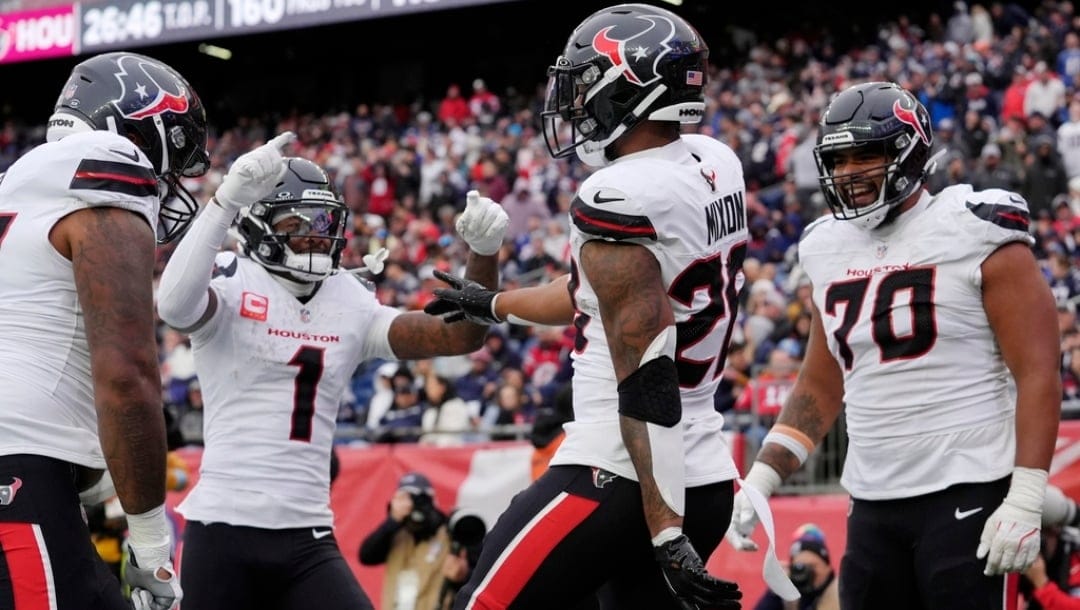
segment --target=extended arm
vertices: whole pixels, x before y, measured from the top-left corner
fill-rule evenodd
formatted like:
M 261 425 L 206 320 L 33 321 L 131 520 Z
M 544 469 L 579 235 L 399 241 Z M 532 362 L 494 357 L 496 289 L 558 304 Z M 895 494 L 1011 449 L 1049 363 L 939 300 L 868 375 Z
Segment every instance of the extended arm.
M 572 324 L 575 312 L 568 286 L 570 277 L 568 273 L 544 285 L 516 289 L 499 293 L 494 299 L 492 308 L 496 316 L 501 320 L 508 320 L 513 323 L 522 323 L 538 325 L 563 326 Z
M 1016 386 L 1016 457 L 1009 491 L 1003 502 L 987 520 L 976 555 L 987 560 L 986 574 L 1025 570 L 1034 561 L 1039 551 L 1042 510 L 1050 463 L 1056 441 L 1062 393 L 1059 370 L 1060 340 L 1056 320 L 1054 299 L 1029 247 L 1022 243 L 1012 243 L 1001 247 L 982 263 L 984 308 L 1005 362 L 1014 378 Z
M 465 320 L 479 324 L 495 324 L 507 321 L 513 324 L 563 326 L 573 323 L 574 309 L 568 287 L 570 275 L 564 275 L 546 284 L 500 292 L 470 281 L 437 271 L 436 276 L 449 284 L 451 288 L 442 288 L 435 291 L 436 298 L 425 307 L 425 313 L 441 317 L 447 323 Z
M 745 478 L 744 484 L 752 486 L 766 497 L 770 496 L 783 480 L 799 469 L 815 446 L 820 443 L 835 422 L 842 408 L 843 390 L 843 374 L 828 348 L 820 311 L 814 306 L 812 312 L 811 328 L 805 358 L 799 374 L 777 422 L 765 438 L 756 460 Z M 734 501 L 731 526 L 726 538 L 738 550 L 754 550 L 758 547 L 750 538 L 757 521 L 757 516 L 744 492 L 740 490 Z

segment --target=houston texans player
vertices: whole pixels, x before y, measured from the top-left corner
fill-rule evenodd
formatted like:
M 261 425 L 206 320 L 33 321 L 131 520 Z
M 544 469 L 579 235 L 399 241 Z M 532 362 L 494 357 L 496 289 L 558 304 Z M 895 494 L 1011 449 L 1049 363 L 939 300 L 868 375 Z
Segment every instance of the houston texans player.
M 813 283 L 814 316 L 806 358 L 778 422 L 770 432 L 745 482 L 767 495 L 801 465 L 845 407 L 849 446 L 841 482 L 852 497 L 846 549 L 840 572 L 841 607 L 847 609 L 1004 609 L 1009 602 L 1010 580 L 1032 563 L 1040 549 L 1040 515 L 1060 413 L 1059 341 L 1053 297 L 1032 253 L 1027 202 L 1017 194 L 1001 190 L 974 191 L 970 185 L 955 185 L 932 196 L 923 185 L 933 167 L 931 126 L 927 110 L 908 92 L 892 83 L 872 82 L 851 87 L 838 95 L 825 110 L 815 151 L 821 186 L 832 213 L 807 227 L 799 246 L 799 259 Z M 756 520 L 742 490 L 737 496 L 729 540 L 743 548 Z
M 310 609 L 341 610 L 373 607 L 342 556 L 334 536 L 330 498 L 329 465 L 338 407 L 349 381 L 360 363 L 371 358 L 412 359 L 473 352 L 481 346 L 488 327 L 469 323 L 450 327 L 420 311 L 404 313 L 379 303 L 366 285 L 340 268 L 348 210 L 323 169 L 306 159 L 282 157 L 281 151 L 294 137 L 289 132 L 238 158 L 167 264 L 160 282 L 158 305 L 162 320 L 189 335 L 205 401 L 204 450 L 198 483 L 177 509 L 187 518 L 180 575 L 186 591 L 185 605 L 202 610 Z M 510 219 L 500 206 L 472 191 L 457 225 L 459 235 L 471 248 L 465 271 L 472 280 L 494 287 L 498 279 L 496 258 Z M 244 253 L 218 252 L 233 220 Z
M 667 10 L 636 3 L 606 8 L 586 18 L 572 33 L 562 54 L 551 68 L 543 122 L 550 153 L 556 157 L 576 156 L 597 169 L 579 188 L 571 208 L 572 270 L 568 277 L 544 286 L 495 295 L 471 283 L 443 275 L 452 285 L 426 311 L 452 321 L 492 322 L 504 319 L 546 324 L 574 324 L 577 330 L 573 361 L 573 420 L 546 473 L 516 498 L 487 535 L 477 569 L 455 600 L 455 609 L 569 608 L 603 587 L 604 603 L 620 608 L 739 608 L 738 586 L 709 576 L 702 563 L 723 538 L 731 508 L 737 471 L 720 432 L 724 421 L 711 402 L 733 326 L 747 233 L 742 164 L 728 147 L 706 136 L 680 135 L 680 125 L 702 120 L 708 49 L 693 26 Z
M 0 428 L 0 607 L 67 609 L 130 609 L 119 585 L 93 548 L 79 502 L 101 502 L 115 491 L 127 516 L 131 562 L 123 570 L 137 608 L 173 608 L 182 596 L 170 561 L 171 531 L 164 513 L 166 444 L 153 310 L 154 241 L 166 242 L 183 233 L 198 206 L 178 182 L 182 176 L 200 176 L 207 167 L 205 112 L 195 91 L 179 73 L 155 59 L 130 53 L 109 53 L 89 58 L 75 67 L 60 94 L 46 131 L 47 141 L 24 155 L 0 178 L 0 265 L 5 271 L 0 287 L 0 395 L 4 396 Z

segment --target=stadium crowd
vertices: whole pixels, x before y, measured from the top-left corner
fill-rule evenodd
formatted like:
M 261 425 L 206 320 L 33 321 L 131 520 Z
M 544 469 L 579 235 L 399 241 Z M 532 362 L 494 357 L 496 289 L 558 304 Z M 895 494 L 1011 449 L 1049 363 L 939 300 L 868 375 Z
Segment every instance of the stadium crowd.
M 722 412 L 782 398 L 743 390 L 757 379 L 789 379 L 800 362 L 809 329 L 810 291 L 798 264 L 796 247 L 804 225 L 828 210 L 821 195 L 814 155 L 818 118 L 833 94 L 856 82 L 892 80 L 916 94 L 931 113 L 937 147 L 946 149 L 928 186 L 931 192 L 964 181 L 979 189 L 999 187 L 1022 193 L 1030 205 L 1036 253 L 1057 299 L 1062 342 L 1063 416 L 1080 415 L 1080 327 L 1077 323 L 1080 282 L 1080 22 L 1071 3 L 1046 0 L 1030 11 L 1015 3 L 953 4 L 951 14 L 934 15 L 919 25 L 902 16 L 878 26 L 874 43 L 840 51 L 828 37 L 797 35 L 749 45 L 742 63 L 713 67 L 707 91 L 708 111 L 698 130 L 725 141 L 739 154 L 745 172 L 751 233 L 739 323 L 716 405 Z M 537 126 L 545 90 L 492 92 L 479 77 L 469 88 L 449 83 L 444 98 L 428 106 L 360 103 L 349 113 L 250 116 L 210 134 L 211 170 L 184 185 L 203 202 L 214 193 L 233 159 L 285 129 L 298 134 L 296 153 L 328 169 L 354 215 L 342 267 L 362 267 L 361 257 L 385 247 L 390 251 L 382 274 L 368 276 L 381 302 L 408 310 L 422 309 L 440 284 L 433 270 L 461 273 L 467 250 L 452 228 L 470 188 L 501 203 L 511 218 L 508 238 L 499 255 L 504 289 L 540 283 L 568 272 L 568 212 L 574 191 L 589 170 L 575 160 L 552 160 Z M 401 363 L 371 362 L 357 370 L 349 400 L 340 407 L 339 437 L 377 442 L 412 441 L 442 445 L 480 440 L 525 437 L 536 414 L 553 405 L 569 376 L 574 329 L 504 325 L 492 328 L 484 348 L 470 355 Z M 188 442 L 200 441 L 201 397 L 187 340 L 162 324 L 160 328 L 164 401 Z M 43 139 L 43 128 L 10 122 L 0 127 L 0 171 Z M 159 273 L 171 254 L 171 246 L 159 250 Z

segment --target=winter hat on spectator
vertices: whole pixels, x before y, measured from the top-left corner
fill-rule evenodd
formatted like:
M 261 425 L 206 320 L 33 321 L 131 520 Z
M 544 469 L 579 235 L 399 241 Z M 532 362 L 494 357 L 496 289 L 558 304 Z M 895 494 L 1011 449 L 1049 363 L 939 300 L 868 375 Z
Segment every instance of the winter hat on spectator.
M 826 564 L 830 564 L 830 555 L 826 545 L 824 534 L 816 524 L 811 523 L 807 523 L 798 527 L 795 532 L 795 539 L 791 547 L 790 554 L 792 558 L 802 551 L 809 551 L 818 555 Z
M 984 159 L 991 157 L 1001 158 L 1001 149 L 996 143 L 991 142 L 983 146 L 981 153 L 981 157 Z
M 397 486 L 397 490 L 406 492 L 412 495 L 425 495 L 434 496 L 434 489 L 429 479 L 419 472 L 408 472 L 400 478 Z

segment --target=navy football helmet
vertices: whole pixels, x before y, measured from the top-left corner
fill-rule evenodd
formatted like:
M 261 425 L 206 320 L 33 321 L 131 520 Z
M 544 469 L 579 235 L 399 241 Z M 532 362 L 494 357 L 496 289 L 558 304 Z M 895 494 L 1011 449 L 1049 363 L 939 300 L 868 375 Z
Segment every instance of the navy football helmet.
M 696 30 L 682 18 L 667 10 L 643 4 L 623 4 L 603 9 L 586 18 L 572 33 L 562 54 L 548 70 L 550 77 L 542 119 L 544 136 L 550 153 L 557 158 L 576 152 L 584 163 L 601 167 L 610 161 L 603 150 L 628 130 L 644 120 L 698 123 L 703 119 L 705 110 L 704 93 L 707 71 L 708 48 Z
M 850 87 L 838 95 L 828 106 L 821 119 L 817 144 L 814 150 L 822 190 L 833 215 L 838 219 L 855 220 L 867 228 L 877 227 L 886 219 L 893 208 L 906 200 L 922 186 L 934 166 L 931 150 L 933 143 L 933 132 L 928 112 L 914 96 L 894 83 L 872 82 Z M 883 164 L 857 173 L 834 177 L 835 160 L 837 152 L 857 150 L 883 156 Z M 874 202 L 861 206 L 850 205 L 854 189 L 876 179 L 883 174 L 884 179 Z
M 236 227 L 244 252 L 271 272 L 302 283 L 311 283 L 323 280 L 337 271 L 346 242 L 344 235 L 348 210 L 341 197 L 334 189 L 326 172 L 316 164 L 306 159 L 287 156 L 285 174 L 269 197 L 241 210 Z M 291 239 L 307 236 L 328 241 L 328 251 L 295 252 L 288 246 Z M 290 220 L 276 230 L 275 225 Z
M 128 138 L 144 153 L 153 165 L 158 178 L 161 202 L 157 232 L 159 244 L 172 241 L 184 233 L 199 208 L 194 198 L 180 183 L 180 177 L 199 177 L 210 167 L 207 146 L 207 122 L 204 108 L 197 94 L 180 74 L 164 63 L 146 56 L 128 52 L 113 52 L 95 56 L 80 63 L 74 68 L 57 101 L 45 135 L 50 142 L 79 131 L 98 130 L 112 131 Z

